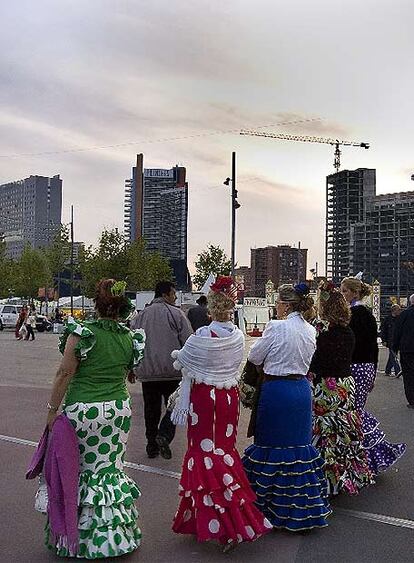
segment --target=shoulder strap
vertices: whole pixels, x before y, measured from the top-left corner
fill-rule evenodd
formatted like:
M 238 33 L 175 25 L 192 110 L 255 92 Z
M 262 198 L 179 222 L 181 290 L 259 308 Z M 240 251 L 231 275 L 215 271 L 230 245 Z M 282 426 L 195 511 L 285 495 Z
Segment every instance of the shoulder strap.
M 169 317 L 172 321 L 172 323 L 177 333 L 177 336 L 181 346 L 183 346 L 183 343 L 181 342 L 180 333 L 179 327 L 178 327 L 176 319 L 175 319 L 173 314 L 170 309 L 169 305 L 165 302 L 164 303 L 164 304 L 167 310 L 167 313 Z

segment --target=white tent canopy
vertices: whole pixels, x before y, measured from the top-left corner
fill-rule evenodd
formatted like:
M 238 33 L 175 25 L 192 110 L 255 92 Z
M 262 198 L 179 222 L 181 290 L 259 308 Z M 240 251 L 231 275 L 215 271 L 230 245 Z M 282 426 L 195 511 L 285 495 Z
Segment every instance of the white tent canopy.
M 198 291 L 202 294 L 207 295 L 210 289 L 210 286 L 216 281 L 216 277 L 215 274 L 211 273 L 210 273 L 202 288 Z
M 79 309 L 83 308 L 86 309 L 94 309 L 94 304 L 93 299 L 88 298 L 84 296 L 77 296 L 73 298 L 73 307 Z M 70 308 L 71 304 L 71 297 L 63 297 L 59 299 L 58 306 L 61 308 Z

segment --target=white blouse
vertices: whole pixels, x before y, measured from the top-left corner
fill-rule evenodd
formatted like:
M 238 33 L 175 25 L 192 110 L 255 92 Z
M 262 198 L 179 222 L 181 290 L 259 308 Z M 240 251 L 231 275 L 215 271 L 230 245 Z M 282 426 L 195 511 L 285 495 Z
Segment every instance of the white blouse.
M 282 376 L 292 374 L 299 374 L 306 375 L 308 371 L 311 360 L 316 348 L 316 329 L 305 321 L 299 312 L 293 312 L 284 320 L 269 321 L 263 334 L 251 348 L 248 358 L 253 364 L 258 365 L 264 364 L 264 372 L 269 375 Z

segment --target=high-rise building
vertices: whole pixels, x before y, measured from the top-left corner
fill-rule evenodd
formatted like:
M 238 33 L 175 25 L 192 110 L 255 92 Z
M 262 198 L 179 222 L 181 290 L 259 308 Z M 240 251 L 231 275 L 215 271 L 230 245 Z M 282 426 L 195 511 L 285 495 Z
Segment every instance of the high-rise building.
M 405 297 L 414 291 L 414 191 L 376 195 L 375 170 L 359 169 L 354 171 L 342 171 L 327 177 L 327 205 L 326 256 L 327 276 L 338 284 L 345 277 L 362 271 L 364 275 L 363 279 L 369 283 L 376 280 L 380 282 L 383 302 L 391 297 Z
M 138 153 L 136 163 L 132 170 L 132 178 L 125 181 L 125 198 L 124 217 L 125 237 L 131 242 L 142 237 L 146 241 L 148 250 L 159 252 L 169 260 L 175 274 L 178 286 L 188 286 L 189 278 L 185 282 L 183 278 L 188 278 L 187 261 L 187 228 L 188 206 L 188 184 L 186 180 L 186 171 L 184 167 L 176 166 L 170 169 L 143 168 L 143 155 Z
M 269 280 L 273 282 L 276 288 L 280 285 L 286 283 L 293 283 L 306 280 L 307 264 L 307 255 L 308 249 L 302 248 L 296 248 L 289 245 L 280 245 L 278 246 L 269 246 L 262 248 L 251 249 L 251 291 L 253 295 L 264 297 L 266 284 Z
M 326 180 L 326 235 L 325 252 L 327 277 L 337 282 L 347 276 L 352 269 L 353 255 L 352 241 L 353 237 L 353 224 L 367 221 L 367 215 L 371 208 L 371 203 L 375 195 L 376 171 L 372 169 L 358 169 L 353 171 L 344 170 L 328 176 Z
M 62 198 L 62 181 L 59 174 L 50 178 L 42 176 L 31 176 L 23 180 L 15 181 L 0 185 L 0 231 L 6 243 L 9 256 L 15 259 L 19 257 L 25 245 L 29 244 L 34 248 L 49 247 L 61 224 Z
M 73 246 L 73 260 L 74 264 L 78 264 L 80 255 L 85 249 L 85 243 L 82 241 L 74 241 Z

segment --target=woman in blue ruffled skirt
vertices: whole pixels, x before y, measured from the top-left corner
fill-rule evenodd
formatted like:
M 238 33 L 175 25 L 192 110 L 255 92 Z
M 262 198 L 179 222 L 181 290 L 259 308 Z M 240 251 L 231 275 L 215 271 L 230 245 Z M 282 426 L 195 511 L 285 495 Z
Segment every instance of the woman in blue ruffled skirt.
M 257 496 L 257 505 L 275 528 L 282 528 L 292 531 L 300 531 L 327 526 L 327 518 L 331 512 L 328 501 L 327 483 L 323 469 L 324 463 L 317 449 L 311 445 L 312 433 L 312 402 L 310 385 L 306 377 L 316 345 L 316 331 L 302 316 L 314 303 L 308 296 L 309 288 L 304 283 L 294 286 L 286 284 L 280 287 L 277 308 L 278 320 L 269 322 L 262 336 L 253 346 L 248 360 L 257 366 L 262 365 L 264 373 L 260 380 L 260 389 L 254 423 L 254 443 L 246 449 L 243 462 L 250 483 Z

